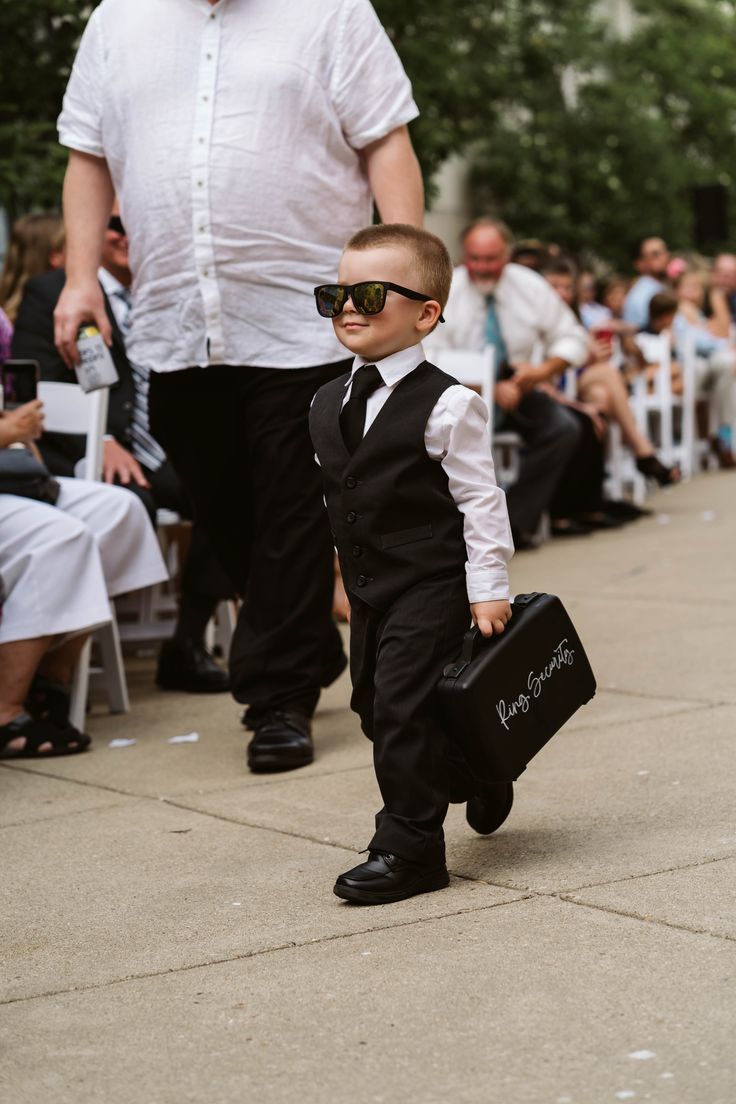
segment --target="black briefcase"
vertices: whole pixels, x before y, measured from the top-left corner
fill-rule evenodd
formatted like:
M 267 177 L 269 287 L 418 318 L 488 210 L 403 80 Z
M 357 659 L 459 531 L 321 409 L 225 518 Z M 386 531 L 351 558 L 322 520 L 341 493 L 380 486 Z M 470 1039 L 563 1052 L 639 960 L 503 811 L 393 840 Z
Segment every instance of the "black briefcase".
M 553 595 L 534 593 L 516 596 L 512 606 L 513 614 L 503 633 L 485 639 L 475 627 L 466 634 L 460 658 L 446 667 L 438 686 L 441 707 L 449 730 L 474 772 L 483 782 L 515 781 L 531 759 L 582 705 L 592 699 L 596 690 L 595 678 L 579 637 L 560 600 Z

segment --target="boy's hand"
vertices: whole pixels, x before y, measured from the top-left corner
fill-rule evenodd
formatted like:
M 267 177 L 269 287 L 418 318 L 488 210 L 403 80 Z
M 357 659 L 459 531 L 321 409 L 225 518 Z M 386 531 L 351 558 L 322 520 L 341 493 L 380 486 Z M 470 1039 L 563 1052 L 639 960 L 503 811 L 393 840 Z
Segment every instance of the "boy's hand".
M 496 633 L 502 633 L 512 614 L 511 606 L 508 600 L 473 603 L 470 606 L 473 622 L 480 630 L 483 636 L 489 637 Z

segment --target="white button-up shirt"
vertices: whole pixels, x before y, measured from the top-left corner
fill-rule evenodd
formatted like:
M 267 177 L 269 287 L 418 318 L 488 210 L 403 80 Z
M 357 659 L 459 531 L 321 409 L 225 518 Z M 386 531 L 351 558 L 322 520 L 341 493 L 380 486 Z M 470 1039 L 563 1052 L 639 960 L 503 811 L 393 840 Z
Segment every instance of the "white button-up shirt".
M 464 539 L 467 552 L 466 574 L 469 603 L 509 599 L 508 563 L 514 551 L 504 491 L 497 486 L 489 440 L 487 407 L 479 395 L 459 383 L 447 388 L 439 398 L 429 417 L 425 430 L 425 444 L 428 456 L 441 464 L 448 477 L 448 489 L 463 517 Z M 353 375 L 364 364 L 374 362 L 384 383 L 367 398 L 364 436 L 400 381 L 426 359 L 421 344 L 388 356 L 377 362 L 356 357 L 342 406 L 349 400 Z
M 216 362 L 291 369 L 341 360 L 345 352 L 314 308 L 313 286 L 334 280 L 342 247 L 353 232 L 372 221 L 372 198 L 360 150 L 418 115 L 407 76 L 369 0 L 221 0 L 213 7 L 205 0 L 102 0 L 89 19 L 72 71 L 59 120 L 61 144 L 108 160 L 129 241 L 135 305 L 128 345 L 131 358 L 160 372 Z
M 541 357 L 559 357 L 575 367 L 582 367 L 589 359 L 589 341 L 587 333 L 572 311 L 544 278 L 525 266 L 509 263 L 503 269 L 494 294 L 496 314 L 507 349 L 510 364 L 531 362 Z M 465 266 L 459 266 L 454 272 L 449 299 L 444 312 L 446 323 L 436 329 L 427 341 L 428 354 L 444 349 L 481 350 L 485 344 L 487 305 L 485 297 L 471 279 Z

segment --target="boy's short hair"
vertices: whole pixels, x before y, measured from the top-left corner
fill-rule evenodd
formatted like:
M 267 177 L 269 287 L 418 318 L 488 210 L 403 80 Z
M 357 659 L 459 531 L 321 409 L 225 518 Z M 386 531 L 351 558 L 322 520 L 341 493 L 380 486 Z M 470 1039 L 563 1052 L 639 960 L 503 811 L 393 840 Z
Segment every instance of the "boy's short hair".
M 660 320 L 660 319 L 678 311 L 679 305 L 677 298 L 670 292 L 664 291 L 655 294 L 650 301 L 649 308 L 649 319 L 650 323 Z
M 453 269 L 451 258 L 446 247 L 439 237 L 423 229 L 408 224 L 374 224 L 359 231 L 351 237 L 345 246 L 345 250 L 364 250 L 386 246 L 396 246 L 405 249 L 411 256 L 416 268 L 420 286 L 412 289 L 429 295 L 440 304 L 442 310 L 446 306 L 449 295 Z

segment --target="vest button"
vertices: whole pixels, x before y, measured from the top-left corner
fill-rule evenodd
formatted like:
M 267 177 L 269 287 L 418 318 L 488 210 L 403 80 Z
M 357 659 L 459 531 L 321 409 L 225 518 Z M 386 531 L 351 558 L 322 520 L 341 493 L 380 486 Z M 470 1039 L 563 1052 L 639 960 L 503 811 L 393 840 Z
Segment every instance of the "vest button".
M 347 488 L 352 489 L 357 486 L 357 480 L 352 476 L 348 476 L 345 480 L 345 484 Z
M 363 555 L 364 550 L 360 545 L 355 545 L 352 549 L 352 553 L 354 557 L 359 557 Z
M 346 516 L 346 520 L 348 524 L 354 524 L 357 520 L 358 516 L 355 511 L 349 511 Z
M 365 575 L 361 574 L 356 577 L 356 584 L 358 587 L 362 587 L 366 585 L 367 581 L 368 581 Z

